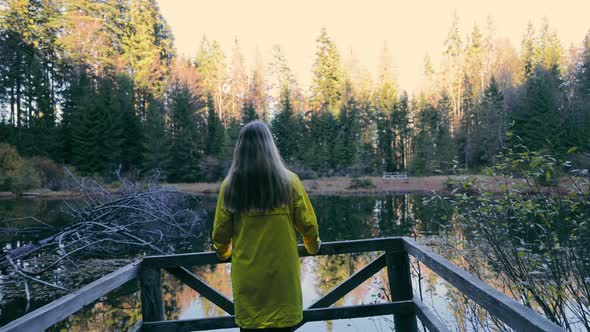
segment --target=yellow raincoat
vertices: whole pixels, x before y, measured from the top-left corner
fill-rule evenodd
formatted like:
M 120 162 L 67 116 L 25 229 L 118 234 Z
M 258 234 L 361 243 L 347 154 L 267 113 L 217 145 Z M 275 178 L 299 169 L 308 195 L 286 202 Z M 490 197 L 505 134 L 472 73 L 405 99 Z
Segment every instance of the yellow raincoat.
M 236 322 L 239 327 L 256 329 L 273 327 L 277 328 L 294 326 L 302 320 L 302 294 L 300 278 L 300 269 L 295 230 L 302 234 L 307 251 L 312 255 L 318 252 L 320 244 L 316 216 L 302 184 L 296 174 L 290 174 L 293 191 L 293 201 L 291 205 L 268 211 L 254 211 L 233 215 L 225 208 L 223 198 L 225 180 L 221 186 L 215 216 L 212 236 L 216 253 L 220 259 L 224 260 L 232 256 L 232 264 L 231 273 Z

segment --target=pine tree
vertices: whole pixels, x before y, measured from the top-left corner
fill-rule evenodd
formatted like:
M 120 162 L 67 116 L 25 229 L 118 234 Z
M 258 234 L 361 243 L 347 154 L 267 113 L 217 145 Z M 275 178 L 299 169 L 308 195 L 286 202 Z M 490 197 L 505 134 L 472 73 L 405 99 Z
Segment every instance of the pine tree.
M 164 180 L 167 176 L 166 172 L 171 168 L 170 160 L 171 156 L 171 141 L 170 132 L 166 123 L 166 116 L 164 107 L 160 101 L 152 98 L 149 102 L 149 106 L 145 121 L 142 140 L 143 144 L 142 165 L 142 169 L 147 172 L 158 170 L 161 174 Z
M 312 102 L 314 110 L 328 111 L 336 113 L 338 109 L 338 103 L 340 102 L 343 85 L 343 78 L 339 54 L 335 44 L 328 35 L 326 29 L 324 28 L 317 40 L 317 45 L 316 58 L 313 67 L 313 77 L 311 90 L 312 92 Z
M 296 96 L 296 91 L 292 91 L 297 89 L 297 83 L 291 70 L 288 64 L 285 56 L 280 46 L 278 45 L 274 45 L 272 51 L 272 57 L 269 66 L 269 77 L 267 89 L 268 99 L 268 105 L 270 116 L 272 117 L 274 113 L 278 113 L 281 107 L 280 105 L 282 100 L 281 96 L 284 86 L 287 85 L 292 96 Z
M 479 159 L 477 143 L 476 136 L 477 138 L 478 126 L 479 122 L 478 115 L 474 99 L 473 86 L 467 75 L 465 75 L 463 81 L 463 93 L 462 102 L 463 118 L 461 124 L 461 126 L 454 137 L 457 149 L 458 161 L 467 169 L 474 167 Z
M 229 116 L 233 118 L 239 117 L 242 106 L 247 97 L 248 89 L 248 77 L 246 73 L 245 61 L 237 38 L 235 36 L 230 67 L 230 71 L 228 83 L 229 86 L 228 107 Z
M 291 101 L 290 89 L 286 83 L 283 87 L 281 95 L 280 111 L 276 114 L 271 123 L 272 132 L 277 146 L 284 160 L 290 164 L 296 156 L 297 133 L 295 129 L 296 124 L 294 119 L 295 115 Z
M 484 92 L 480 107 L 481 126 L 478 131 L 478 135 L 480 143 L 481 155 L 481 159 L 484 164 L 490 165 L 494 165 L 496 161 L 496 155 L 505 147 L 505 136 L 507 129 L 507 121 L 504 106 L 504 98 L 503 94 L 500 90 L 494 77 L 492 77 L 490 83 Z
M 241 116 L 241 122 L 242 126 L 250 122 L 258 119 L 258 115 L 255 108 L 254 103 L 254 102 L 250 97 L 244 104 L 242 109 Z
M 262 57 L 258 49 L 256 50 L 255 65 L 251 74 L 251 78 L 249 86 L 249 99 L 250 97 L 258 114 L 258 118 L 266 122 L 269 120 L 269 114 L 267 108 L 266 81 L 265 81 L 262 61 Z
M 75 110 L 72 115 L 71 126 L 71 135 L 72 163 L 82 172 L 87 174 L 105 171 L 104 166 L 103 157 L 98 154 L 100 148 L 98 145 L 104 133 L 102 125 L 107 121 L 102 116 L 101 108 L 98 104 L 98 95 L 91 86 L 88 78 L 83 75 L 80 79 L 80 86 L 75 96 L 72 96 L 74 103 L 71 110 Z
M 373 103 L 376 111 L 377 137 L 377 150 L 383 171 L 392 171 L 396 170 L 396 162 L 394 154 L 395 144 L 395 137 L 393 113 L 398 101 L 398 91 L 393 76 L 393 68 L 391 62 L 391 56 L 385 43 L 381 55 L 378 76 L 378 84 Z
M 134 80 L 137 94 L 136 100 L 140 114 L 146 114 L 148 106 L 147 101 L 152 95 L 157 98 L 163 96 L 165 86 L 165 82 L 174 52 L 172 46 L 172 39 L 170 30 L 159 10 L 156 0 L 130 0 L 128 15 L 127 19 L 128 23 L 123 42 L 124 56 L 130 67 Z
M 211 156 L 219 158 L 223 150 L 224 142 L 224 128 L 216 112 L 212 94 L 210 92 L 207 96 L 207 140 L 205 146 L 205 154 Z
M 532 75 L 539 61 L 539 52 L 535 36 L 535 30 L 533 24 L 529 21 L 526 32 L 521 43 L 521 57 L 523 65 L 523 77 L 526 79 Z
M 198 74 L 201 80 L 205 95 L 210 93 L 213 97 L 214 104 L 218 115 L 226 126 L 231 118 L 227 112 L 228 104 L 225 92 L 226 82 L 226 67 L 225 58 L 220 45 L 217 41 L 210 42 L 206 37 L 203 37 L 195 62 Z
M 338 137 L 338 123 L 336 117 L 330 112 L 312 112 L 311 117 L 308 122 L 309 130 L 305 142 L 304 163 L 313 169 L 328 175 L 332 175 L 337 171 L 339 163 L 336 153 L 336 144 Z
M 345 100 L 341 107 L 338 119 L 338 138 L 336 142 L 336 149 L 335 153 L 340 169 L 345 171 L 356 165 L 358 161 L 358 150 L 360 134 L 360 127 L 358 115 L 358 108 L 352 92 L 351 82 L 347 81 L 345 89 Z
M 446 39 L 444 55 L 446 59 L 444 76 L 445 88 L 446 93 L 451 103 L 451 108 L 452 112 L 449 113 L 450 117 L 451 131 L 453 134 L 459 128 L 463 115 L 462 108 L 461 110 L 463 93 L 462 89 L 463 85 L 464 68 L 463 67 L 464 57 L 463 42 L 460 35 L 459 26 L 459 17 L 455 11 L 453 20 Z
M 393 169 L 399 171 L 403 170 L 407 168 L 409 146 L 411 137 L 409 120 L 410 110 L 409 100 L 407 92 L 404 90 L 399 101 L 395 106 L 391 116 L 391 125 L 394 132 L 394 137 L 395 141 L 393 145 L 394 147 L 393 151 L 394 159 L 393 163 L 394 167 Z
M 539 62 L 542 66 L 542 67 L 551 72 L 558 78 L 563 73 L 564 67 L 564 52 L 555 30 L 551 28 L 548 19 L 544 18 L 540 31 L 539 42 Z
M 558 111 L 559 91 L 559 82 L 553 73 L 538 66 L 534 73 L 522 88 L 523 99 L 519 100 L 517 105 L 513 106 L 512 119 L 514 123 L 513 128 L 514 134 L 520 137 L 523 141 L 524 145 L 533 150 L 538 150 L 549 147 L 557 148 L 561 145 L 560 139 L 561 125 L 560 116 Z
M 419 104 L 419 108 L 415 122 L 415 129 L 416 131 L 413 145 L 412 174 L 419 175 L 425 175 L 432 174 L 438 171 L 446 172 L 452 159 L 452 145 L 449 127 L 448 115 L 451 110 L 451 103 L 449 98 L 444 92 L 436 107 L 427 103 L 422 99 Z
M 142 126 L 140 118 L 136 111 L 132 78 L 119 73 L 116 77 L 116 90 L 115 101 L 119 106 L 121 113 L 120 118 L 122 130 L 121 157 L 121 162 L 124 170 L 140 169 L 142 166 L 143 147 L 144 149 L 143 139 L 145 136 L 142 132 Z M 148 107 L 151 107 L 149 104 L 154 98 L 148 99 Z M 148 108 L 148 114 L 150 109 Z
M 199 109 L 197 98 L 191 94 L 189 88 L 183 85 L 178 82 L 174 82 L 170 95 L 171 128 L 172 146 L 169 171 L 169 180 L 176 181 L 194 182 L 199 180 L 199 162 L 202 156 L 202 149 L 203 145 L 201 132 L 204 132 L 203 120 L 197 112 Z
M 123 101 L 126 99 L 124 95 L 127 91 L 118 90 L 112 78 L 108 77 L 99 79 L 98 86 L 97 102 L 95 103 L 96 119 L 104 119 L 98 126 L 90 129 L 97 129 L 97 139 L 94 154 L 103 161 L 97 171 L 103 173 L 113 171 L 122 166 L 123 156 L 123 147 L 125 140 L 124 133 L 133 128 L 125 128 L 125 106 L 130 106 Z

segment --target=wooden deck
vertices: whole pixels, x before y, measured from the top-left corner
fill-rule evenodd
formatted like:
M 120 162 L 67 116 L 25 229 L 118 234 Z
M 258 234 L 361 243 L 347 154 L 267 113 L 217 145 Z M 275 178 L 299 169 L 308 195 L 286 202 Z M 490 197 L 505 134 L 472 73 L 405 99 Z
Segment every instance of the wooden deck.
M 351 276 L 304 311 L 302 325 L 308 322 L 393 314 L 396 331 L 417 331 L 417 319 L 430 331 L 450 331 L 430 309 L 413 296 L 410 271 L 410 256 L 414 257 L 503 322 L 516 331 L 565 331 L 532 310 L 511 299 L 427 248 L 406 237 L 372 239 L 323 243 L 319 255 L 345 254 L 376 251 L 383 252 L 378 258 Z M 122 268 L 76 291 L 30 313 L 0 328 L 0 332 L 11 331 L 43 331 L 124 284 L 136 278 L 140 278 L 143 321 L 138 322 L 130 331 L 187 331 L 210 330 L 236 327 L 234 320 L 234 310 L 232 301 L 195 276 L 188 267 L 213 264 L 225 264 L 231 261 L 220 262 L 213 252 L 204 252 L 164 256 L 151 256 Z M 229 316 L 199 319 L 165 320 L 162 296 L 161 274 L 162 268 L 224 310 Z M 354 306 L 330 307 L 337 301 L 386 266 L 393 302 Z M 309 256 L 301 245 L 299 251 L 301 257 Z

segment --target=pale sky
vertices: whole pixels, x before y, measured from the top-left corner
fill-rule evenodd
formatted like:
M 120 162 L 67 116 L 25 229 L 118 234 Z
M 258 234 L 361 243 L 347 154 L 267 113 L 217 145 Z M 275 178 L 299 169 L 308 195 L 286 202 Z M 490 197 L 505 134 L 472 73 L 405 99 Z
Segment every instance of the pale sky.
M 237 36 L 247 62 L 252 64 L 256 48 L 259 48 L 265 62 L 270 61 L 272 45 L 277 44 L 281 45 L 291 68 L 304 88 L 309 84 L 315 53 L 315 41 L 322 27 L 326 27 L 328 33 L 335 41 L 343 57 L 352 50 L 359 61 L 375 76 L 383 43 L 387 42 L 396 68 L 398 84 L 403 89 L 414 91 L 421 83 L 424 56 L 428 53 L 436 66 L 441 57 L 444 42 L 455 9 L 461 21 L 461 32 L 464 36 L 471 32 L 473 25 L 476 21 L 481 29 L 485 28 L 488 15 L 494 20 L 498 37 L 508 37 L 516 49 L 520 49 L 520 41 L 530 20 L 538 27 L 543 17 L 547 17 L 552 27 L 556 28 L 565 50 L 571 45 L 580 46 L 586 33 L 590 28 L 590 0 L 498 0 L 492 1 L 470 0 L 411 0 L 407 1 L 381 0 L 350 1 L 346 0 L 299 0 L 295 1 L 265 0 L 232 1 L 228 0 L 199 1 L 195 0 L 158 0 L 162 13 L 172 29 L 178 54 L 194 57 L 204 34 L 210 40 L 218 40 L 224 49 L 226 56 L 230 58 L 234 37 Z

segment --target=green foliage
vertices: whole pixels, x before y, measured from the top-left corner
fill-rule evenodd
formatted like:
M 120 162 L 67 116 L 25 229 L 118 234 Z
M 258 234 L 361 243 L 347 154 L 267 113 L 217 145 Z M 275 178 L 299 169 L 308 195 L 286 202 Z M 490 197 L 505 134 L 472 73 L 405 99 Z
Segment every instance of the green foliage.
M 171 141 L 170 132 L 166 124 L 165 118 L 166 116 L 164 106 L 157 100 L 154 99 L 149 102 L 149 106 L 145 121 L 142 140 L 143 144 L 143 158 L 142 167 L 144 171 L 159 170 L 162 174 L 162 178 L 166 180 L 168 170 L 170 166 L 171 152 Z
M 255 108 L 254 103 L 252 99 L 249 99 L 243 106 L 242 112 L 241 113 L 241 117 L 242 125 L 244 125 L 248 123 L 258 119 L 258 115 Z
M 271 120 L 271 126 L 274 139 L 283 159 L 288 163 L 293 161 L 293 159 L 298 158 L 298 135 L 296 122 L 296 118 L 291 101 L 291 94 L 288 85 L 284 84 L 281 93 L 280 112 Z
M 314 108 L 317 110 L 332 112 L 337 112 L 339 102 L 342 95 L 343 84 L 344 82 L 341 69 L 340 56 L 333 40 L 329 37 L 325 28 L 323 28 L 317 40 L 317 45 L 316 58 L 313 67 L 312 96 Z
M 196 97 L 192 95 L 189 88 L 176 81 L 170 94 L 170 102 L 172 111 L 171 118 L 171 137 L 172 137 L 170 165 L 168 174 L 171 181 L 175 181 L 194 182 L 199 180 L 199 162 L 203 155 L 203 135 L 200 134 L 206 130 L 202 115 L 198 112 L 201 108 Z
M 205 149 L 205 154 L 209 156 L 220 157 L 223 150 L 224 142 L 225 139 L 224 134 L 224 128 L 217 114 L 214 104 L 213 97 L 210 92 L 207 96 L 207 137 Z
M 483 164 L 491 165 L 495 165 L 495 158 L 498 152 L 505 146 L 506 142 L 505 132 L 507 123 L 505 109 L 503 104 L 504 100 L 503 93 L 500 91 L 494 76 L 484 92 L 480 106 L 480 112 L 479 116 L 481 124 L 478 133 L 479 148 L 481 152 L 481 160 Z
M 442 68 L 434 68 L 429 58 L 425 59 L 426 84 L 421 94 L 412 99 L 398 87 L 388 45 L 383 46 L 374 83 L 365 69 L 354 60 L 344 62 L 335 43 L 324 28 L 318 37 L 309 99 L 304 95 L 278 46 L 274 47 L 270 76 L 265 76 L 260 53 L 256 55 L 253 68 L 247 71 L 238 43 L 230 59 L 226 58 L 219 42 L 203 37 L 197 56 L 191 61 L 183 61 L 174 53 L 172 33 L 155 0 L 55 1 L 6 1 L 0 12 L 0 141 L 14 145 L 21 156 L 39 156 L 76 167 L 83 174 L 106 176 L 119 169 L 130 174 L 157 168 L 179 180 L 218 177 L 206 170 L 218 164 L 222 170 L 229 162 L 239 131 L 243 124 L 258 118 L 270 121 L 277 144 L 287 164 L 321 175 L 360 175 L 410 169 L 412 174 L 430 175 L 440 171 L 446 174 L 453 159 L 472 172 L 496 163 L 496 153 L 514 142 L 503 135 L 509 129 L 534 150 L 553 148 L 562 155 L 571 146 L 579 146 L 578 161 L 584 162 L 583 153 L 590 149 L 590 35 L 586 36 L 582 49 L 566 58 L 555 31 L 545 19 L 537 30 L 531 23 L 523 37 L 520 58 L 510 46 L 499 42 L 491 23 L 483 30 L 476 23 L 466 39 L 460 30 L 459 17 L 454 15 L 444 46 Z M 182 175 L 180 162 L 188 163 L 186 176 Z M 189 92 L 179 94 L 178 84 L 184 85 Z
M 375 186 L 371 179 L 367 178 L 352 178 L 348 187 L 348 189 L 367 189 L 374 188 Z
M 66 189 L 70 184 L 63 167 L 58 165 L 52 160 L 47 158 L 41 157 L 34 157 L 30 159 L 31 165 L 37 170 L 40 176 L 40 186 L 54 191 Z
M 39 188 L 41 185 L 41 176 L 37 170 L 35 169 L 30 161 L 25 159 L 20 156 L 14 147 L 0 142 L 0 190 L 5 191 L 11 191 L 16 193 L 20 193 L 24 190 L 35 188 Z
M 133 111 L 124 96 L 125 92 L 125 86 L 119 86 L 110 77 L 100 78 L 95 81 L 98 86 L 96 90 L 92 89 L 90 79 L 83 74 L 79 81 L 80 89 L 74 90 L 81 94 L 73 96 L 73 104 L 68 112 L 72 112 L 70 125 L 71 135 L 72 162 L 82 173 L 89 174 L 97 173 L 102 174 L 108 173 L 118 168 L 123 158 L 125 139 L 125 134 L 134 137 L 137 133 L 138 127 L 124 121 L 135 115 L 127 113 Z M 132 156 L 142 152 L 136 147 L 129 152 Z
M 545 148 L 557 148 L 558 151 L 564 147 L 563 144 L 569 144 L 561 141 L 562 128 L 558 109 L 559 105 L 559 80 L 550 72 L 544 69 L 538 68 L 525 84 L 521 91 L 523 97 L 515 107 L 512 116 L 514 123 L 512 130 L 514 134 L 522 139 L 525 145 L 534 150 L 539 150 Z
M 414 147 L 412 165 L 412 174 L 420 175 L 431 174 L 435 172 L 446 172 L 452 159 L 452 144 L 449 129 L 449 121 L 447 116 L 450 110 L 450 103 L 447 95 L 443 95 L 436 108 L 431 105 L 423 103 L 419 107 L 417 118 L 415 122 L 415 130 Z
M 334 153 L 334 157 L 338 162 L 339 168 L 342 170 L 348 170 L 354 166 L 356 166 L 359 160 L 358 155 L 361 132 L 360 134 L 359 112 L 357 104 L 349 87 L 346 90 L 346 98 L 341 107 L 338 119 L 338 136 L 336 142 L 336 147 Z
M 587 281 L 590 274 L 590 262 L 586 259 L 590 253 L 590 194 L 587 170 L 572 169 L 572 162 L 551 155 L 532 151 L 519 143 L 512 149 L 508 149 L 499 156 L 496 166 L 488 170 L 489 174 L 495 177 L 495 182 L 500 184 L 501 193 L 493 194 L 486 191 L 484 186 L 477 186 L 477 191 L 456 189 L 449 198 L 433 197 L 426 202 L 437 204 L 441 200 L 451 204 L 455 212 L 453 220 L 467 241 L 461 245 L 467 250 L 476 250 L 493 270 L 501 274 L 526 305 L 539 308 L 549 319 L 562 326 L 566 326 L 571 314 L 581 321 L 588 321 L 588 313 L 582 300 L 590 295 Z M 458 188 L 476 188 L 472 178 L 456 178 Z

